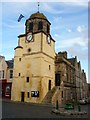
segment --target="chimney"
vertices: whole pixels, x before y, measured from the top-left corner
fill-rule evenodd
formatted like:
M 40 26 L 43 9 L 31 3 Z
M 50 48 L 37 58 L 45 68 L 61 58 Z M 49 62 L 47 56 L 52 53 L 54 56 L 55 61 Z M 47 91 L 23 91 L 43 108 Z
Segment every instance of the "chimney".
M 65 51 L 63 52 L 58 52 L 58 56 L 61 57 L 67 58 L 67 52 Z

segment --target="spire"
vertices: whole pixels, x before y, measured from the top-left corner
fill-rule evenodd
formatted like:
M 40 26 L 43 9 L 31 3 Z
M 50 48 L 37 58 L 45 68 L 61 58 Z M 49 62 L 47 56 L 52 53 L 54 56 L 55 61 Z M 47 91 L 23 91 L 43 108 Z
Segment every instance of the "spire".
M 38 3 L 38 13 L 39 11 L 39 7 L 40 5 L 38 1 Z

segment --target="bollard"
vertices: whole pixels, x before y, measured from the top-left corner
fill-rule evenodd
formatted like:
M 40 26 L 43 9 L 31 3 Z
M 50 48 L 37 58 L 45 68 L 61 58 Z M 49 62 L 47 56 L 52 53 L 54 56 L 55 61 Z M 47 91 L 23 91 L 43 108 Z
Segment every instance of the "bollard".
M 73 102 L 72 104 L 73 110 L 75 107 L 74 103 Z
M 80 113 L 81 109 L 80 105 L 78 105 L 78 106 L 78 110 Z
M 56 102 L 56 109 L 58 110 L 59 109 L 58 100 Z

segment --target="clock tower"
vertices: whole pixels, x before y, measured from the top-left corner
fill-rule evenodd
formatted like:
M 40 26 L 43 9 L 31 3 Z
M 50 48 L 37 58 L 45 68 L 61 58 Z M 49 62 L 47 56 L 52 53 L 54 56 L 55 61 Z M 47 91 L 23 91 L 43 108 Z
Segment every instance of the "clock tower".
M 15 101 L 29 102 L 40 103 L 41 103 L 45 96 L 48 92 L 50 90 L 55 86 L 55 46 L 55 42 L 50 33 L 50 27 L 51 23 L 48 20 L 45 15 L 39 12 L 37 12 L 33 14 L 26 20 L 25 27 L 25 34 L 19 35 L 18 38 L 18 45 L 15 49 L 14 62 L 14 75 L 12 87 L 12 94 L 11 99 Z

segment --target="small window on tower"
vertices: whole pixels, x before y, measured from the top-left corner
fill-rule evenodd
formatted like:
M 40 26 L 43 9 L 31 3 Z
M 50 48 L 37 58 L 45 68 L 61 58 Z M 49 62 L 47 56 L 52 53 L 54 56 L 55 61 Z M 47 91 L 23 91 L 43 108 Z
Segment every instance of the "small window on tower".
M 21 58 L 19 58 L 19 61 L 21 61 Z
M 40 21 L 38 25 L 38 30 L 42 30 L 43 28 L 43 23 Z
M 20 77 L 20 72 L 19 75 Z
M 29 77 L 27 77 L 27 82 L 29 82 Z
M 34 30 L 33 29 L 33 23 L 30 23 L 29 28 L 30 31 Z
M 49 64 L 49 69 L 50 71 L 51 67 Z
M 29 47 L 28 52 L 31 52 L 31 49 Z
M 29 92 L 27 92 L 27 98 L 29 98 Z

